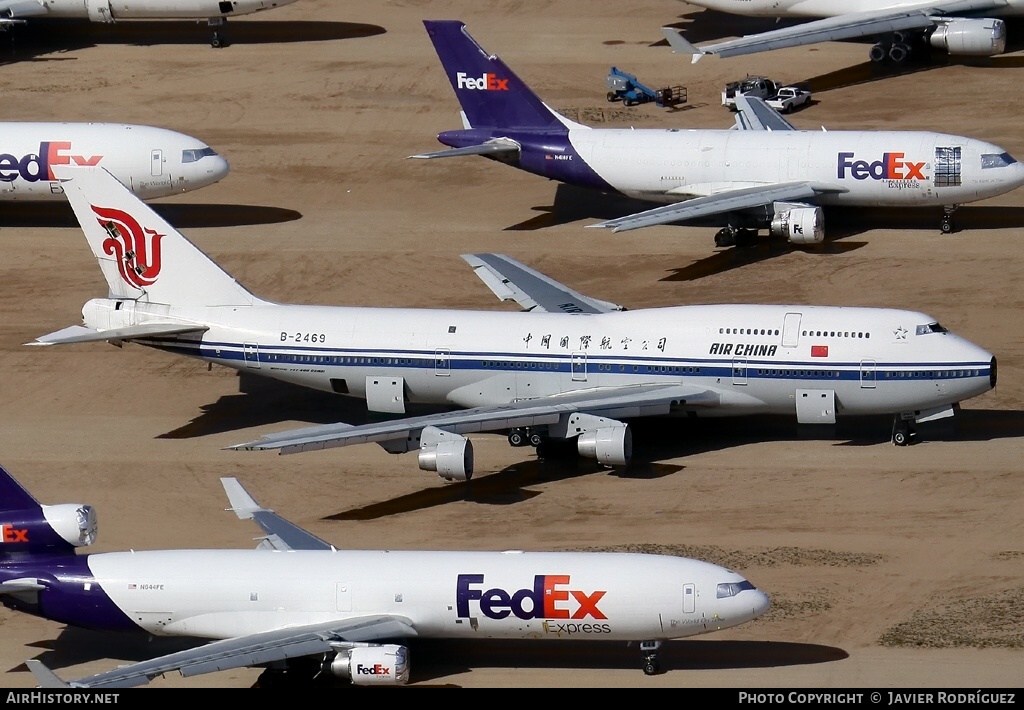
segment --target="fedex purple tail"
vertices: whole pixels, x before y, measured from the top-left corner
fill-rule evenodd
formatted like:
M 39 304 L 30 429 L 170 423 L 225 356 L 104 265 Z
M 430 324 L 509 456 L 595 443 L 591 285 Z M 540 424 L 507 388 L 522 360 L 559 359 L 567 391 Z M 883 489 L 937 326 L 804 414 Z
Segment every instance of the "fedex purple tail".
M 96 537 L 96 514 L 91 506 L 78 504 L 42 505 L 9 473 L 0 466 L 0 564 L 9 560 L 23 560 L 32 554 L 74 555 L 75 548 L 91 545 Z
M 464 129 L 441 132 L 436 138 L 452 149 L 409 156 L 424 159 L 473 155 L 481 155 L 529 172 L 570 184 L 605 190 L 614 190 L 580 156 L 572 142 L 572 132 L 589 131 L 589 127 L 574 122 L 552 110 L 496 55 L 489 55 L 469 34 L 460 20 L 425 20 L 424 25 L 462 108 Z

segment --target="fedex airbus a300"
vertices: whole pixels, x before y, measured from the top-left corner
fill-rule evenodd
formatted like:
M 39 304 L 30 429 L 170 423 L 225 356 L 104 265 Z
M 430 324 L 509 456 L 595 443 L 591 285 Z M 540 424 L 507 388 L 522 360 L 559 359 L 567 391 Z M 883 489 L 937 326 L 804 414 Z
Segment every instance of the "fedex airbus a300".
M 217 182 L 229 172 L 228 162 L 209 146 L 195 138 L 170 130 L 148 126 L 106 123 L 0 122 L 0 201 L 64 200 L 62 186 L 54 171 L 63 166 L 102 166 L 141 198 L 148 199 L 167 196 L 200 188 Z
M 1003 53 L 1006 47 L 1006 24 L 1001 18 L 1024 16 L 1024 0 L 849 0 L 840 3 L 833 0 L 693 0 L 690 4 L 717 11 L 747 16 L 821 18 L 794 26 L 781 28 L 697 48 L 687 42 L 672 28 L 663 28 L 663 32 L 676 52 L 692 55 L 694 63 L 706 53 L 726 57 L 827 41 L 864 37 L 879 38 L 868 54 L 873 62 L 903 62 L 918 50 L 931 47 L 961 56 L 991 56 Z
M 769 598 L 739 574 L 707 562 L 672 556 L 627 553 L 341 550 L 258 505 L 235 478 L 220 479 L 238 518 L 254 520 L 266 534 L 254 550 L 161 550 L 76 555 L 76 549 L 94 544 L 97 516 L 91 505 L 42 505 L 8 473 L 0 467 L 0 600 L 7 607 L 78 627 L 213 639 L 212 643 L 65 683 L 36 659 L 27 663 L 43 687 L 132 687 L 174 670 L 186 676 L 246 666 L 268 668 L 261 680 L 309 680 L 315 675 L 333 675 L 359 685 L 398 685 L 410 681 L 410 658 L 403 641 L 416 638 L 576 640 L 639 642 L 646 674 L 659 672 L 658 650 L 663 641 L 727 629 L 754 619 L 769 609 Z
M 992 354 L 945 329 L 932 316 L 905 310 L 787 305 L 707 305 L 627 311 L 614 304 L 582 295 L 505 256 L 485 254 L 464 257 L 498 297 L 520 303 L 528 312 L 336 307 L 275 304 L 259 299 L 236 282 L 165 221 L 99 168 L 65 168 L 67 195 L 108 284 L 109 295 L 85 303 L 82 324 L 40 337 L 32 344 L 129 341 L 317 389 L 365 398 L 370 411 L 402 414 L 408 402 L 455 405 L 464 409 L 355 426 L 336 424 L 270 435 L 234 448 L 301 451 L 375 441 L 392 453 L 417 451 L 419 466 L 450 480 L 466 480 L 473 474 L 473 448 L 466 432 L 505 432 L 514 447 L 568 439 L 582 455 L 612 466 L 627 464 L 631 455 L 631 432 L 624 419 L 671 414 L 720 417 L 763 413 L 795 416 L 800 423 L 834 423 L 839 415 L 895 414 L 894 443 L 905 444 L 913 437 L 913 422 L 953 416 L 955 404 L 996 386 L 996 361 Z
M 719 247 L 750 242 L 760 229 L 799 245 L 820 243 L 824 239 L 822 206 L 943 207 L 942 232 L 953 231 L 952 213 L 958 205 L 1000 195 L 1024 184 L 1024 167 L 1002 148 L 980 140 L 930 131 L 800 131 L 760 99 L 739 97 L 735 130 L 593 129 L 565 118 L 543 103 L 500 59 L 484 51 L 457 21 L 425 21 L 426 28 L 463 109 L 465 128 L 440 133 L 437 140 L 453 149 L 410 156 L 416 158 L 481 155 L 551 179 L 669 205 L 593 225 L 621 230 L 714 217 L 726 223 L 714 239 Z

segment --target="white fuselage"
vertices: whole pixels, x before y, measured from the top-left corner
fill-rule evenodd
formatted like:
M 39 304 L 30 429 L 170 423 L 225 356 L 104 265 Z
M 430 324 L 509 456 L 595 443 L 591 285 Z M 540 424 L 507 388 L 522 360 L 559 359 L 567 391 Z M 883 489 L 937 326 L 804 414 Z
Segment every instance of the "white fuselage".
M 218 639 L 243 636 L 280 628 L 383 614 L 406 618 L 419 637 L 624 640 L 680 638 L 731 627 L 756 618 L 769 607 L 768 597 L 735 572 L 707 563 L 683 558 L 621 553 L 360 551 L 174 550 L 91 554 L 87 563 L 99 588 L 91 592 L 105 594 L 128 617 L 149 633 Z
M 87 18 L 96 22 L 110 22 L 127 19 L 204 19 L 245 15 L 290 4 L 296 0 L 231 0 L 230 4 L 216 0 L 46 0 L 45 6 L 47 11 L 44 15 L 32 15 L 60 18 Z
M 142 199 L 150 199 L 188 191 L 215 183 L 229 172 L 228 162 L 203 142 L 175 131 L 149 126 L 104 123 L 8 122 L 0 125 L 0 201 L 65 200 L 60 182 L 52 172 L 53 166 L 97 165 L 105 169 Z
M 781 131 L 651 129 L 629 130 L 605 129 L 573 130 L 568 137 L 582 160 L 613 188 L 627 195 L 651 201 L 673 202 L 745 187 L 794 182 L 809 182 L 819 193 L 812 202 L 823 205 L 888 206 L 937 206 L 962 204 L 997 196 L 1024 184 L 1024 167 L 996 145 L 965 137 L 925 131 Z
M 800 392 L 831 391 L 839 415 L 897 413 L 945 406 L 985 392 L 993 386 L 995 367 L 991 353 L 939 327 L 931 317 L 911 311 L 861 308 L 755 305 L 684 306 L 597 314 L 532 313 L 331 307 L 261 304 L 245 307 L 172 307 L 96 298 L 83 309 L 85 325 L 99 330 L 136 325 L 152 320 L 208 324 L 209 330 L 202 335 L 139 342 L 316 389 L 365 397 L 371 410 L 392 411 L 380 400 L 398 395 L 400 400 L 471 407 L 499 404 L 579 390 L 644 383 L 685 383 L 717 394 L 718 404 L 681 405 L 680 410 L 711 416 L 762 413 L 794 414 Z
M 837 2 L 833 0 L 688 0 L 692 5 L 727 13 L 752 16 L 787 17 L 808 17 L 823 18 L 865 12 L 878 12 L 913 7 L 936 7 L 941 8 L 941 4 L 923 2 L 919 0 L 849 0 L 845 2 Z M 1009 17 L 1024 14 L 1024 0 L 1006 0 L 995 7 L 983 11 L 979 14 L 994 17 Z

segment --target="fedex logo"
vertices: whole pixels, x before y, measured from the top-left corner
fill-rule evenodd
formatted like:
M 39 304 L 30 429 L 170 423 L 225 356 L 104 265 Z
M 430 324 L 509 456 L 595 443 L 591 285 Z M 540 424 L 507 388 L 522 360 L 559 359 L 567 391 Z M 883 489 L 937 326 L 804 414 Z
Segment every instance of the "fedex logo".
M 535 575 L 532 588 L 523 588 L 512 593 L 497 587 L 484 590 L 484 575 L 476 574 L 458 575 L 456 596 L 457 600 L 457 616 L 464 619 L 470 617 L 470 602 L 477 602 L 481 613 L 490 619 L 505 619 L 511 614 L 522 620 L 539 619 L 582 619 L 588 617 L 596 619 L 607 619 L 597 606 L 607 591 L 595 591 L 589 594 L 583 591 L 568 589 L 570 575 Z
M 847 177 L 847 171 L 855 180 L 864 180 L 870 178 L 876 180 L 925 180 L 926 176 L 922 172 L 926 162 L 912 162 L 904 160 L 905 154 L 901 152 L 884 153 L 882 159 L 870 163 L 864 160 L 854 160 L 854 153 L 850 152 L 838 153 L 838 178 L 843 179 Z
M 29 543 L 28 533 L 28 529 L 18 529 L 8 524 L 4 524 L 0 526 L 0 539 L 4 543 Z
M 49 181 L 57 180 L 52 171 L 53 165 L 67 165 L 92 166 L 97 165 L 103 156 L 97 155 L 87 157 L 80 155 L 72 155 L 67 152 L 71 150 L 71 141 L 54 141 L 52 142 L 41 142 L 38 154 L 30 154 L 20 157 L 7 153 L 0 154 L 0 181 L 12 182 L 19 177 L 28 182 Z
M 509 91 L 508 79 L 500 79 L 494 74 L 490 73 L 486 73 L 479 77 L 470 77 L 464 72 L 458 72 L 456 75 L 456 88 L 460 89 L 498 91 Z
M 356 667 L 356 673 L 360 675 L 391 675 L 391 669 L 381 664 L 377 663 L 371 666 L 366 666 L 360 663 Z

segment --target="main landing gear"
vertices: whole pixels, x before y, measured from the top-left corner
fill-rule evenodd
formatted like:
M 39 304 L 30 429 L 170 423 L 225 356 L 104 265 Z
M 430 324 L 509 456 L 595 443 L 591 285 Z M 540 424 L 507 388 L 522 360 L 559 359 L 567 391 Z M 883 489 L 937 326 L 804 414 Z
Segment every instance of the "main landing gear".
M 530 428 L 515 428 L 510 431 L 508 435 L 509 444 L 513 447 L 519 447 L 528 446 L 539 447 L 545 442 L 546 438 L 540 433 Z
M 655 675 L 660 673 L 660 664 L 658 658 L 658 652 L 662 644 L 661 641 L 654 640 L 652 641 L 644 641 L 640 642 L 640 650 L 643 657 L 643 670 L 646 675 Z
M 906 446 L 917 442 L 917 433 L 912 420 L 905 419 L 900 415 L 896 415 L 893 426 L 892 437 L 893 444 L 897 446 Z
M 739 228 L 728 226 L 719 230 L 715 236 L 715 244 L 718 247 L 741 246 L 752 246 L 756 240 L 757 231 L 752 229 Z
M 208 18 L 208 26 L 212 28 L 211 43 L 211 47 L 216 48 L 220 48 L 228 46 L 226 35 L 227 18 L 222 17 Z
M 940 226 L 942 234 L 949 234 L 953 232 L 955 228 L 952 217 L 952 215 L 960 205 L 948 205 L 943 208 L 944 211 Z

